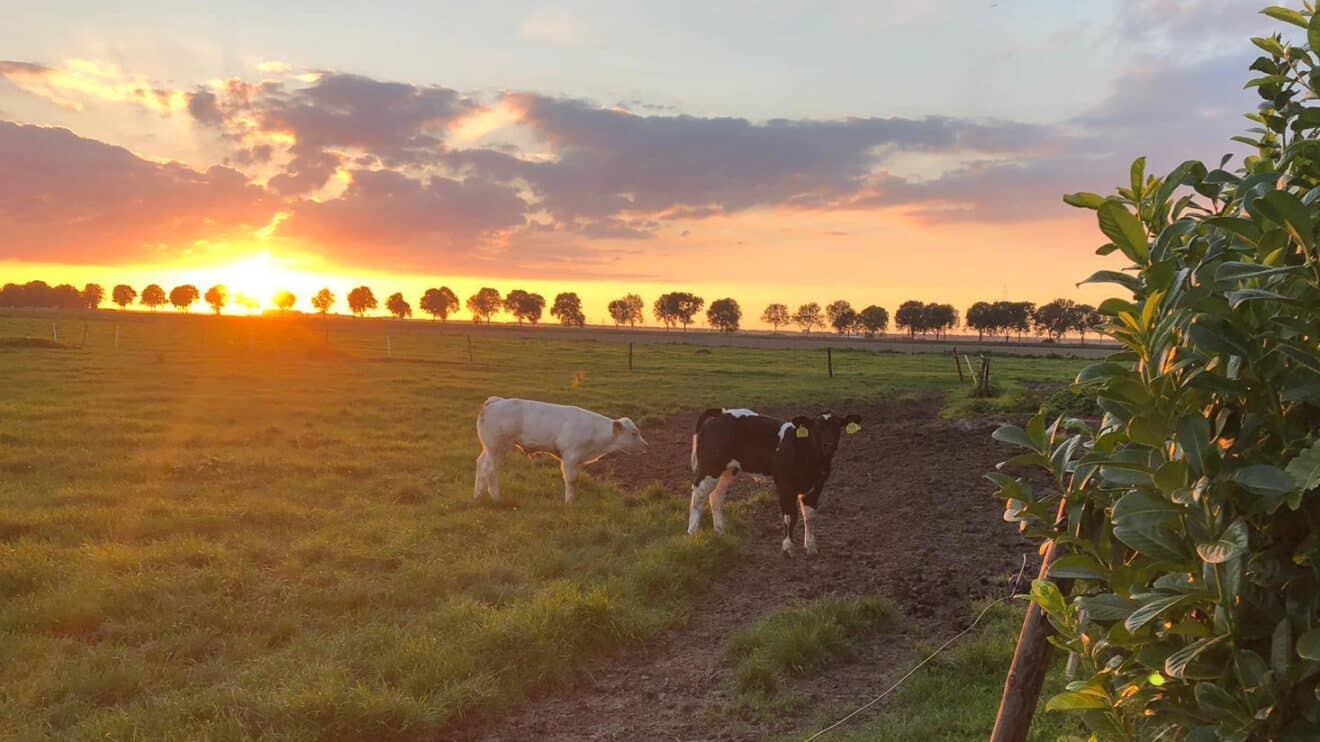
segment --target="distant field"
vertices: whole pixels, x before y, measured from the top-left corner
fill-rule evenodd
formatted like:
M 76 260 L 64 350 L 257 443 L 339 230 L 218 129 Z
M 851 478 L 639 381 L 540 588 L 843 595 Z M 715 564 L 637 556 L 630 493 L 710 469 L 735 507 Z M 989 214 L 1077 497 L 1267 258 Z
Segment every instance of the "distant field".
M 638 346 L 628 373 L 626 345 L 585 340 L 541 340 L 491 332 L 474 335 L 470 363 L 466 336 L 414 322 L 99 314 L 86 321 L 55 319 L 62 348 L 4 347 L 4 338 L 51 337 L 50 315 L 0 316 L 0 665 L 0 738 L 311 738 L 432 737 L 459 718 L 499 714 L 530 691 L 570 679 L 582 660 L 643 641 L 679 618 L 692 597 L 739 554 L 739 537 L 683 536 L 687 494 L 655 486 L 628 494 L 606 481 L 586 480 L 575 507 L 564 508 L 557 467 L 510 458 L 501 507 L 472 503 L 473 421 L 480 402 L 490 395 L 537 397 L 634 417 L 644 426 L 672 413 L 715 405 L 818 405 L 917 392 L 962 394 L 948 356 L 835 350 L 835 379 L 825 378 L 823 351 L 656 345 Z M 1041 358 L 999 358 L 995 379 L 1019 387 L 1070 379 L 1079 361 Z

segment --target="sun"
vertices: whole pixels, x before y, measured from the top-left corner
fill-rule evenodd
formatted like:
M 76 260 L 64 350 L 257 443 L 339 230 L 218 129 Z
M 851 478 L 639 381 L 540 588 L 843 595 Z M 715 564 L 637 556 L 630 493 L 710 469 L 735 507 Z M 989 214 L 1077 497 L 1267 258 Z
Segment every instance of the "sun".
M 316 288 L 315 277 L 288 267 L 288 262 L 272 255 L 268 251 L 218 267 L 209 272 L 216 283 L 225 284 L 231 298 L 231 304 L 240 311 L 254 312 L 273 307 L 273 298 L 278 292 L 286 290 L 293 292 L 298 300 L 298 306 L 304 306 Z

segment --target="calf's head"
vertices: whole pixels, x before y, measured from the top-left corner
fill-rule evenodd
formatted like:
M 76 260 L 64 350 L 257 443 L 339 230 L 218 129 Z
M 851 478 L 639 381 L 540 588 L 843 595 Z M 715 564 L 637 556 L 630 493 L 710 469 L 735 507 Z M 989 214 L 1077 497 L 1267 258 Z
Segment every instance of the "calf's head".
M 642 436 L 637 426 L 630 418 L 625 417 L 612 420 L 613 436 L 612 445 L 613 449 L 630 453 L 644 453 L 648 448 L 648 444 Z
M 860 430 L 861 417 L 854 414 L 840 416 L 826 411 L 815 417 L 798 416 L 793 419 L 794 433 L 799 440 L 799 444 L 806 444 L 825 461 L 831 461 L 843 435 L 855 433 Z

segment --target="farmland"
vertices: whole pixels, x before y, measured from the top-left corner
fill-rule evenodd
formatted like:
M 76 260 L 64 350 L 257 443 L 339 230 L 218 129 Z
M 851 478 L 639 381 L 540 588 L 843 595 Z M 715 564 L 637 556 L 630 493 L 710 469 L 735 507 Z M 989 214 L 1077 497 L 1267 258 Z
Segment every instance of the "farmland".
M 752 405 L 777 410 L 853 405 L 874 414 L 909 409 L 924 416 L 911 445 L 930 461 L 931 478 L 902 487 L 944 496 L 952 479 L 960 496 L 982 504 L 984 525 L 1011 542 L 1017 535 L 992 516 L 998 506 L 975 483 L 993 453 L 986 442 L 946 460 L 946 443 L 987 439 L 985 424 L 962 431 L 938 418 L 942 400 L 964 396 L 949 356 L 836 350 L 834 379 L 826 378 L 820 351 L 658 344 L 637 347 L 630 373 L 623 344 L 509 333 L 477 334 L 469 357 L 466 335 L 412 322 L 97 314 L 84 320 L 57 322 L 60 345 L 11 341 L 0 355 L 0 663 L 24 670 L 0 675 L 0 738 L 352 738 L 380 735 L 432 739 L 451 729 L 475 736 L 517 713 L 527 700 L 553 704 L 595 663 L 682 631 L 731 582 L 780 573 L 797 587 L 782 602 L 827 596 L 832 580 L 845 592 L 896 587 L 880 563 L 858 562 L 864 580 L 843 579 L 850 558 L 841 548 L 813 563 L 774 563 L 768 504 L 746 482 L 729 537 L 682 535 L 687 503 L 681 456 L 689 418 L 673 415 L 710 406 Z M 652 462 L 609 460 L 593 468 L 572 508 L 563 506 L 557 466 L 511 457 L 499 506 L 472 502 L 473 418 L 482 400 L 492 394 L 541 398 L 633 417 L 662 454 Z M 849 469 L 868 482 L 880 458 L 900 477 L 907 436 L 876 418 L 852 446 Z M 996 358 L 996 381 L 1019 392 L 1068 380 L 1082 363 L 1070 358 Z M 970 585 L 936 604 L 940 611 L 898 619 L 908 650 L 926 629 L 948 633 L 971 612 Z M 50 338 L 50 314 L 0 316 L 0 338 Z M 822 543 L 864 545 L 868 522 L 846 523 L 830 512 Z M 756 729 L 763 710 L 699 717 L 729 729 Z M 732 588 L 746 602 L 742 630 L 778 606 Z M 890 489 L 882 479 L 865 488 L 857 480 L 842 490 Z M 810 724 L 810 711 L 798 708 L 795 725 Z M 710 638 L 723 665 L 722 637 Z M 906 650 L 887 659 L 907 665 Z M 886 525 L 915 531 L 917 522 Z

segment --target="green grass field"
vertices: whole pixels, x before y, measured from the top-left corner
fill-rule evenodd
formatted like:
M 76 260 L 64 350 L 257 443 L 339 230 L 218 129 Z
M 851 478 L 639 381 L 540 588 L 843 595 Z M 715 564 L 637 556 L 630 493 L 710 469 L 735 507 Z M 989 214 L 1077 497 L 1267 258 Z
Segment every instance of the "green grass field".
M 0 663 L 0 738 L 430 738 L 457 720 L 499 714 L 532 689 L 565 683 L 585 660 L 642 642 L 681 617 L 691 598 L 739 556 L 739 527 L 727 538 L 683 536 L 687 494 L 652 487 L 627 495 L 608 482 L 585 480 L 575 507 L 564 507 L 557 466 L 510 457 L 501 506 L 472 503 L 475 413 L 487 395 L 529 396 L 633 416 L 643 426 L 670 413 L 716 405 L 816 405 L 908 393 L 962 394 L 949 357 L 836 351 L 836 379 L 826 379 L 821 352 L 639 345 L 630 375 L 624 346 L 602 342 L 480 338 L 469 363 L 465 339 L 417 322 L 101 315 L 89 322 L 84 347 L 4 347 L 3 338 L 51 337 L 50 316 L 0 316 Z M 1015 388 L 1068 379 L 1081 364 L 1068 359 L 996 359 L 996 377 Z M 57 326 L 62 344 L 82 345 L 84 321 L 66 319 Z

